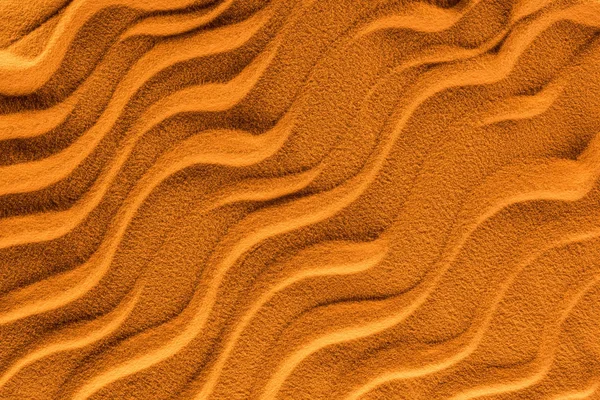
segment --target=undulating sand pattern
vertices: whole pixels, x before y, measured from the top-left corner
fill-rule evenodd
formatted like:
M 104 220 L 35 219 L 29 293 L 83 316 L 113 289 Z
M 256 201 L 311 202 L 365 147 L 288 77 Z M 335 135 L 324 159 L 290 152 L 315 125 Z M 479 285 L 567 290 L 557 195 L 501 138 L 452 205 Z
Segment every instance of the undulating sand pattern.
M 0 17 L 0 399 L 142 399 L 309 399 L 600 399 L 600 0 L 1 0 Z

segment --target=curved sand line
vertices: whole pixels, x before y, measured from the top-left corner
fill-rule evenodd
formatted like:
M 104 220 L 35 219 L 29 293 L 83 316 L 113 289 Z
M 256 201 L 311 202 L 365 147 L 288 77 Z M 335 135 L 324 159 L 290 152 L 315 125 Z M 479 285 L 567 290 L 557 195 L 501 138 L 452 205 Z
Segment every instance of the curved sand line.
M 303 254 L 299 254 L 297 258 L 290 261 L 291 266 L 284 268 L 298 271 L 293 275 L 283 278 L 280 283 L 273 286 L 266 292 L 261 295 L 244 314 L 237 324 L 231 335 L 227 340 L 227 344 L 221 352 L 217 361 L 212 369 L 209 377 L 202 389 L 194 398 L 208 398 L 219 377 L 219 374 L 242 332 L 258 311 L 278 293 L 300 281 L 316 277 L 337 275 L 354 274 L 367 270 L 381 261 L 386 253 L 381 251 L 379 243 L 360 243 L 347 248 L 338 248 L 333 251 L 340 252 L 332 255 L 340 258 L 331 264 L 326 264 L 320 268 L 306 268 L 317 263 L 313 259 L 320 262 L 325 255 L 330 255 L 332 250 L 324 246 L 324 254 L 315 255 L 308 252 L 308 260 L 304 259 Z
M 253 218 L 248 221 L 248 228 L 242 229 L 245 224 L 237 225 L 242 231 L 247 231 L 246 237 L 224 259 L 215 278 L 216 284 L 210 285 L 210 290 L 206 295 L 207 303 L 203 303 L 185 332 L 165 345 L 160 352 L 148 353 L 143 358 L 133 359 L 110 371 L 105 372 L 81 388 L 78 395 L 84 398 L 110 383 L 155 364 L 171 356 L 197 336 L 201 330 L 215 299 L 218 283 L 237 258 L 257 243 L 269 237 L 320 221 L 333 215 L 356 199 L 371 182 L 393 144 L 393 138 L 399 134 L 402 127 L 414 110 L 429 96 L 445 87 L 458 84 L 457 76 L 444 80 L 444 87 L 440 87 L 435 79 L 433 89 L 426 87 L 411 105 L 403 110 L 404 116 L 397 125 L 391 138 L 381 143 L 382 151 L 374 158 L 370 160 L 362 173 L 353 178 L 344 185 L 324 194 L 302 199 L 284 208 L 293 207 L 288 211 L 281 211 L 281 215 L 288 215 L 285 223 L 281 222 L 262 228 L 258 233 L 254 226 L 273 217 L 261 217 L 259 212 L 253 217 L 260 218 L 254 223 Z M 501 74 L 506 75 L 524 48 L 523 42 L 507 41 L 506 46 L 515 45 L 520 52 L 506 51 L 498 55 L 498 59 L 507 58 L 501 65 L 505 68 L 499 69 L 490 77 L 488 66 L 480 64 L 481 78 L 469 71 L 456 74 L 461 77 L 465 75 L 476 83 L 481 80 L 486 83 L 503 78 Z M 539 32 L 558 19 L 559 15 L 552 15 L 553 19 L 549 22 L 545 21 L 531 30 Z M 523 36 L 526 44 L 534 39 L 527 30 Z M 302 218 L 295 223 L 292 216 L 297 213 L 303 211 Z M 317 203 L 321 206 L 306 214 L 306 210 L 311 210 L 311 203 Z M 389 326 L 393 326 L 399 321 L 397 317 L 389 320 Z M 570 187 L 566 189 L 567 197 L 574 199 Z M 286 379 L 278 379 L 270 386 L 277 386 Z M 292 372 L 291 364 L 287 364 L 287 371 Z M 556 198 L 557 194 L 550 192 L 551 198 Z M 272 393 L 273 389 L 268 388 L 264 392 Z M 531 197 L 536 197 L 541 193 L 535 192 Z M 322 196 L 324 200 L 315 200 Z M 388 326 L 380 323 L 379 327 Z M 462 84 L 467 84 L 461 78 Z M 566 13 L 567 17 L 573 15 Z M 344 334 L 338 335 L 345 338 Z
M 28 316 L 55 309 L 79 298 L 98 283 L 108 268 L 129 223 L 142 203 L 158 185 L 171 175 L 187 167 L 212 160 L 225 165 L 243 166 L 258 162 L 272 155 L 284 142 L 290 127 L 281 126 L 273 130 L 277 134 L 269 147 L 263 145 L 270 135 L 265 138 L 251 139 L 234 146 L 230 149 L 219 148 L 215 155 L 205 150 L 205 145 L 211 143 L 202 135 L 197 135 L 187 140 L 165 155 L 143 176 L 124 202 L 106 239 L 88 262 L 63 275 L 34 284 L 0 298 L 1 309 L 6 310 L 0 313 L 0 326 Z M 220 200 L 212 204 L 207 204 L 205 212 L 232 202 L 247 200 L 278 197 L 291 193 L 305 186 L 317 176 L 320 169 L 315 170 L 271 181 L 274 185 L 270 188 L 264 188 L 259 179 L 257 187 L 242 185 L 236 190 L 224 191 L 211 200 Z M 248 146 L 256 146 L 255 154 L 248 153 Z M 235 139 L 240 142 L 239 132 L 232 132 Z M 234 153 L 241 148 L 245 150 L 240 154 Z M 231 158 L 223 160 L 223 155 Z M 46 293 L 53 293 L 49 298 Z M 253 137 L 249 134 L 246 139 Z
M 280 386 L 293 369 L 289 367 L 292 363 L 296 366 L 311 354 L 335 343 L 368 336 L 395 325 L 414 312 L 429 296 L 468 238 L 483 222 L 511 204 L 532 200 L 545 199 L 564 201 L 575 201 L 581 199 L 591 188 L 591 184 L 598 178 L 598 164 L 600 158 L 592 159 L 592 155 L 598 156 L 600 139 L 596 137 L 594 141 L 582 155 L 578 165 L 566 165 L 557 160 L 552 167 L 560 167 L 555 172 L 553 168 L 542 172 L 536 177 L 530 168 L 522 168 L 529 176 L 516 172 L 505 175 L 512 177 L 499 180 L 490 180 L 477 191 L 473 192 L 471 201 L 467 201 L 466 204 L 475 204 L 480 203 L 477 199 L 486 199 L 483 193 L 500 193 L 504 190 L 510 193 L 509 179 L 518 175 L 530 180 L 528 185 L 518 184 L 519 188 L 530 186 L 532 190 L 527 194 L 518 194 L 510 200 L 503 199 L 499 196 L 496 205 L 490 206 L 489 211 L 475 211 L 472 215 L 478 215 L 476 221 L 468 230 L 451 249 L 439 270 L 434 269 L 432 276 L 408 304 L 401 314 L 386 320 L 380 320 L 373 324 L 373 331 L 366 327 L 333 334 L 316 341 L 313 348 L 307 351 L 306 346 L 294 359 L 284 363 L 286 366 L 285 375 L 277 381 Z M 377 387 L 392 380 L 414 378 L 429 374 L 453 365 L 468 356 L 476 347 L 477 340 L 484 332 L 476 333 L 472 342 L 447 359 L 443 360 L 437 365 L 427 365 L 420 368 L 390 374 L 379 378 L 352 394 L 348 399 L 357 399 Z M 561 238 L 553 247 L 595 238 L 600 231 L 594 231 L 590 233 L 578 234 L 572 237 Z M 534 255 L 515 270 L 513 275 L 498 292 L 498 296 L 495 303 L 499 302 L 518 272 L 538 256 Z M 560 179 L 570 169 L 570 174 L 564 177 L 562 191 L 556 191 Z M 490 322 L 492 314 L 488 314 L 486 322 L 482 322 L 482 330 Z M 468 221 L 473 218 L 464 216 L 459 220 Z M 591 170 L 586 168 L 590 163 L 592 168 L 592 174 L 586 173 Z M 504 177 L 504 174 L 497 173 L 494 178 Z M 504 170 L 514 172 L 513 167 Z M 576 181 L 580 176 L 584 176 L 580 182 Z M 577 167 L 583 164 L 580 171 Z M 549 189 L 543 189 L 547 184 Z M 270 389 L 272 394 L 276 389 Z M 546 175 L 549 171 L 552 176 Z
M 209 164 L 233 166 L 237 167 L 251 165 L 270 156 L 283 145 L 293 126 L 292 117 L 287 115 L 269 132 L 255 136 L 242 131 L 217 130 L 200 133 L 184 141 L 162 157 L 153 165 L 152 170 L 175 171 L 196 164 Z M 139 134 L 131 136 L 109 168 L 96 181 L 90 190 L 72 207 L 64 211 L 53 212 L 14 217 L 0 220 L 0 248 L 56 239 L 68 233 L 82 222 L 99 204 L 109 189 L 111 184 L 130 154 L 137 140 L 147 129 L 142 129 Z M 193 157 L 193 164 L 185 160 Z
M 91 153 L 101 140 L 110 130 L 119 117 L 121 110 L 138 89 L 152 76 L 175 63 L 198 57 L 210 55 L 235 48 L 244 44 L 262 25 L 257 25 L 254 29 L 248 29 L 247 24 L 240 23 L 235 30 L 226 30 L 196 37 L 186 43 L 187 51 L 174 53 L 172 48 L 158 46 L 139 61 L 119 84 L 115 92 L 125 94 L 116 97 L 110 102 L 102 115 L 93 127 L 87 131 L 65 150 L 44 159 L 37 161 L 0 167 L 0 194 L 15 193 L 39 190 L 63 179 L 69 174 Z M 187 89 L 178 97 L 174 95 L 162 100 L 163 106 L 171 108 L 171 113 L 163 112 L 163 119 L 178 112 L 193 111 L 219 111 L 227 108 L 241 100 L 257 80 L 275 54 L 274 49 L 268 55 L 264 55 L 250 65 L 228 84 L 208 84 L 197 89 L 191 88 Z M 195 101 L 199 96 L 208 95 L 213 97 L 204 99 L 202 105 L 190 104 L 186 107 L 181 105 L 181 111 L 176 111 L 178 101 L 182 102 L 185 95 L 193 96 L 189 101 Z M 153 111 L 160 107 L 154 104 Z M 266 14 L 261 16 L 265 18 L 262 22 L 266 22 Z M 239 94 L 236 90 L 241 85 Z
M 67 8 L 61 17 L 45 49 L 33 59 L 24 58 L 5 50 L 0 51 L 0 93 L 7 95 L 25 95 L 33 92 L 42 86 L 58 68 L 69 46 L 80 29 L 90 18 L 103 9 L 113 6 L 124 6 L 147 12 L 150 11 L 171 10 L 185 7 L 193 4 L 194 0 L 158 0 L 151 3 L 141 0 L 104 0 L 100 1 L 74 0 Z
M 225 0 L 217 5 L 209 11 L 203 11 L 198 15 L 193 14 L 173 15 L 149 17 L 141 21 L 126 31 L 121 36 L 121 40 L 131 37 L 144 35 L 157 36 L 169 36 L 184 33 L 197 28 L 208 24 L 218 18 L 229 9 L 235 0 Z
M 466 332 L 461 335 L 456 342 L 440 345 L 446 347 L 450 347 L 450 355 L 438 356 L 433 352 L 434 360 L 423 364 L 415 368 L 408 368 L 379 376 L 361 387 L 348 396 L 348 400 L 355 400 L 360 398 L 377 387 L 396 380 L 403 380 L 430 375 L 448 368 L 469 357 L 477 348 L 484 336 L 500 303 L 508 290 L 513 284 L 518 276 L 523 270 L 549 251 L 575 243 L 592 240 L 600 236 L 600 229 L 587 232 L 576 232 L 566 235 L 561 231 L 555 233 L 551 230 L 543 231 L 552 239 L 549 244 L 541 248 L 523 260 L 511 271 L 509 276 L 505 278 L 500 287 L 495 290 L 494 296 L 489 305 L 485 305 L 485 313 L 476 316 Z M 424 349 L 423 358 L 432 353 L 432 349 Z M 546 239 L 545 235 L 540 237 Z
M 186 329 L 179 337 L 171 340 L 158 351 L 148 353 L 141 358 L 133 359 L 98 376 L 79 390 L 78 397 L 85 398 L 118 379 L 125 377 L 170 357 L 187 344 L 200 333 L 214 302 L 219 283 L 227 271 L 240 256 L 257 243 L 269 237 L 320 221 L 333 215 L 356 199 L 368 186 L 381 166 L 393 143 L 393 139 L 397 136 L 412 113 L 423 101 L 440 90 L 457 85 L 490 83 L 498 80 L 507 75 L 519 56 L 534 37 L 529 30 L 540 32 L 562 17 L 578 18 L 577 8 L 570 8 L 567 12 L 551 14 L 549 18 L 521 33 L 522 42 L 509 38 L 504 46 L 506 50 L 500 52 L 496 58 L 487 61 L 502 67 L 494 70 L 490 76 L 490 66 L 479 62 L 476 69 L 472 71 L 461 69 L 452 76 L 442 75 L 446 78 L 433 79 L 434 84 L 429 87 L 425 86 L 415 98 L 403 111 L 403 115 L 389 139 L 378 144 L 384 149 L 374 152 L 378 156 L 368 161 L 364 171 L 343 185 L 321 195 L 317 195 L 301 199 L 282 209 L 281 214 L 288 215 L 285 223 L 281 222 L 266 226 L 259 231 L 254 226 L 274 217 L 261 217 L 261 213 L 252 216 L 260 219 L 251 218 L 236 227 L 245 232 L 244 238 L 219 264 L 214 281 L 205 297 L 207 301 L 203 302 Z M 565 196 L 569 199 L 575 199 L 584 193 L 572 194 L 572 187 L 578 188 L 575 183 L 567 182 L 564 196 L 553 192 L 535 191 L 530 196 L 537 199 L 539 195 L 549 195 L 551 200 Z M 287 363 L 284 372 L 275 376 L 267 386 L 265 393 L 275 393 L 286 377 L 294 368 L 293 364 Z M 386 323 L 378 323 L 378 329 L 395 325 L 403 319 L 404 314 L 390 319 Z M 323 342 L 327 345 L 349 337 L 345 332 Z M 415 309 L 428 296 L 424 295 L 419 302 L 413 302 L 410 309 Z M 310 354 L 322 345 L 318 344 L 311 350 L 304 350 L 302 354 Z M 297 219 L 291 216 L 302 211 L 302 218 Z M 562 173 L 562 163 L 558 161 L 558 174 Z M 319 207 L 315 209 L 310 203 L 319 203 Z M 294 358 L 299 362 L 304 356 Z M 527 201 L 526 197 L 515 200 Z M 437 82 L 444 82 L 442 86 Z M 224 238 L 225 243 L 230 241 Z M 475 74 L 479 70 L 479 75 Z
M 380 18 L 370 23 L 362 29 L 357 36 L 359 37 L 383 30 L 392 29 L 409 29 L 421 32 L 438 32 L 449 28 L 454 25 L 468 12 L 480 2 L 480 0 L 470 0 L 468 1 L 462 1 L 457 5 L 450 9 L 446 9 L 421 2 L 410 3 L 404 13 L 397 15 L 392 15 Z
M 263 398 L 268 398 L 275 395 L 285 380 L 302 361 L 317 351 L 334 344 L 367 336 L 377 333 L 396 325 L 407 318 L 411 314 L 428 298 L 458 252 L 472 232 L 486 220 L 504 208 L 511 204 L 533 200 L 546 199 L 551 200 L 574 201 L 583 197 L 591 188 L 600 173 L 600 137 L 596 137 L 594 141 L 577 162 L 557 160 L 553 162 L 535 165 L 528 168 L 519 168 L 528 175 L 511 172 L 507 174 L 510 178 L 498 181 L 498 188 L 509 193 L 504 193 L 486 187 L 481 188 L 481 192 L 490 193 L 502 193 L 497 199 L 488 199 L 484 196 L 474 195 L 475 199 L 482 198 L 495 204 L 489 205 L 484 203 L 482 209 L 478 209 L 472 213 L 478 217 L 464 234 L 460 236 L 459 242 L 452 249 L 442 263 L 443 267 L 418 292 L 406 308 L 400 313 L 396 310 L 395 315 L 386 319 L 377 321 L 369 326 L 357 327 L 324 336 L 299 350 L 284 361 L 280 370 L 271 377 L 264 390 Z M 529 182 L 525 185 L 521 182 L 515 186 L 517 193 L 511 193 L 512 185 L 509 180 L 515 176 L 522 176 Z M 523 187 L 532 186 L 528 193 L 521 193 Z M 466 204 L 482 204 L 478 201 L 474 200 Z M 462 217 L 461 221 L 469 221 L 473 218 Z M 504 174 L 497 174 L 498 178 Z M 466 211 L 471 214 L 470 210 Z
M 210 33 L 200 32 L 195 37 L 161 43 L 157 45 L 132 68 L 129 77 L 134 76 L 138 79 L 145 76 L 147 81 L 153 75 L 159 72 L 158 66 L 163 65 L 162 70 L 174 64 L 198 57 L 214 54 L 214 52 L 203 53 L 202 49 L 197 49 L 197 44 L 204 41 L 208 43 L 218 41 L 215 36 L 222 34 L 224 41 L 239 39 L 241 43 L 230 43 L 233 47 L 228 46 L 224 43 L 218 44 L 213 44 L 213 48 L 223 46 L 222 52 L 226 52 L 241 46 L 271 17 L 273 13 L 266 11 L 259 13 L 238 24 L 216 30 Z M 47 109 L 0 115 L 0 140 L 35 137 L 43 134 L 55 128 L 67 118 L 81 98 L 89 79 L 74 92 L 61 102 Z M 139 35 L 158 35 L 166 29 L 160 24 L 152 23 L 141 22 Z M 197 22 L 201 25 L 209 22 L 221 14 L 216 12 L 205 16 Z M 129 91 L 135 92 L 141 87 L 142 83 L 128 83 L 134 88 Z M 128 31 L 120 37 L 121 42 L 131 36 Z M 118 91 L 126 90 L 127 86 L 119 86 Z
M 117 330 L 130 315 L 139 299 L 142 286 L 138 285 L 132 292 L 127 300 L 122 302 L 117 308 L 109 313 L 82 326 L 77 327 L 74 329 L 58 332 L 53 339 L 47 340 L 22 357 L 4 372 L 0 378 L 0 388 L 3 386 L 24 368 L 44 358 L 60 352 L 70 351 L 80 349 L 105 338 Z
M 9 23 L 0 32 L 0 94 L 0 137 L 22 162 L 8 152 L 0 169 L 0 193 L 7 218 L 0 219 L 0 276 L 7 291 L 0 299 L 0 398 L 225 398 L 229 400 L 295 398 L 331 400 L 342 398 L 467 398 L 515 395 L 548 398 L 594 398 L 597 394 L 598 348 L 590 341 L 599 333 L 589 289 L 597 286 L 598 189 L 600 170 L 598 42 L 600 3 L 592 0 L 457 1 L 353 2 L 206 1 L 76 0 L 57 11 L 53 0 L 43 0 L 38 11 L 26 3 L 21 10 L 0 8 Z M 88 21 L 103 29 L 108 8 L 127 10 L 132 21 L 108 43 L 98 37 L 104 55 L 93 66 L 78 39 L 95 46 Z M 68 147 L 53 140 L 67 121 L 92 127 L 76 134 Z M 81 76 L 78 60 L 90 74 L 65 98 L 60 80 Z M 124 47 L 134 49 L 126 70 L 109 71 Z M 219 54 L 224 61 L 213 83 L 201 78 L 214 75 L 210 62 L 190 62 Z M 177 74 L 189 74 L 196 86 L 180 87 L 169 75 L 173 66 Z M 86 114 L 97 88 L 102 91 L 104 107 Z M 70 312 L 99 317 L 74 323 Z M 61 68 L 68 50 L 74 75 Z M 58 211 L 39 211 L 54 203 L 71 205 Z M 130 292 L 117 306 L 112 291 Z M 124 133 L 118 144 L 111 142 L 115 126 Z M 38 374 L 49 361 L 57 363 L 56 370 Z M 157 136 L 165 121 L 172 131 Z M 191 112 L 194 118 L 172 118 Z
M 542 90 L 535 94 L 531 95 L 522 95 L 511 97 L 493 104 L 489 109 L 483 111 L 482 115 L 477 118 L 478 122 L 478 126 L 483 126 L 509 120 L 517 120 L 533 118 L 546 112 L 561 95 L 569 83 L 570 78 L 577 67 L 567 67 L 558 77 L 546 85 Z M 591 59 L 596 56 L 598 44 L 594 43 L 586 52 L 579 57 L 579 62 L 584 62 Z
M 455 395 L 451 399 L 457 399 L 466 400 L 486 396 L 517 391 L 530 386 L 538 382 L 545 377 L 551 366 L 561 326 L 575 307 L 582 297 L 600 281 L 600 274 L 598 274 L 584 285 L 585 286 L 575 293 L 564 308 L 556 324 L 550 332 L 544 332 L 544 339 L 539 352 L 544 357 L 538 357 L 528 366 L 532 369 L 537 370 L 530 376 L 502 384 L 490 384 L 485 386 L 473 388 Z M 548 327 L 545 331 L 550 330 Z

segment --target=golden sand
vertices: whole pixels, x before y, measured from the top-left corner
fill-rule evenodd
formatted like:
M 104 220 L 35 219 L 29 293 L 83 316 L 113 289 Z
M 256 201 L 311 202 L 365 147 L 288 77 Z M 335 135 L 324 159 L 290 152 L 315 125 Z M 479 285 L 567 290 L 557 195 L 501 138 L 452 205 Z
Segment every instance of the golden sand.
M 600 399 L 600 135 L 600 0 L 3 0 L 0 9 L 0 399 L 143 399 L 315 399 Z

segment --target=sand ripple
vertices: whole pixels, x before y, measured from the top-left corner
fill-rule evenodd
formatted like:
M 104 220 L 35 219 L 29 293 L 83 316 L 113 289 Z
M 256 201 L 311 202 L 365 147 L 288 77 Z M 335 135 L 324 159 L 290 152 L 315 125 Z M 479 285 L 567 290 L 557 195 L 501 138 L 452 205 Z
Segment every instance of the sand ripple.
M 224 0 L 40 0 L 36 7 L 9 0 L 0 6 L 0 15 L 8 24 L 0 30 L 0 399 L 468 399 L 480 398 L 561 399 L 600 398 L 600 136 L 600 3 L 596 0 L 408 0 L 404 1 Z

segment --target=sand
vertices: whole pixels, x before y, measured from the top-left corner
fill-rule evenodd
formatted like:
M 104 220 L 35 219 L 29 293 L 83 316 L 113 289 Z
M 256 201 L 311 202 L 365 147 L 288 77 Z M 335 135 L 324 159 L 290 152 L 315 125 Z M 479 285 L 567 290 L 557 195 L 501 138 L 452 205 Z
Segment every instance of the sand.
M 596 0 L 4 0 L 0 9 L 0 399 L 225 399 L 257 399 L 600 399 L 600 129 L 600 2 Z

